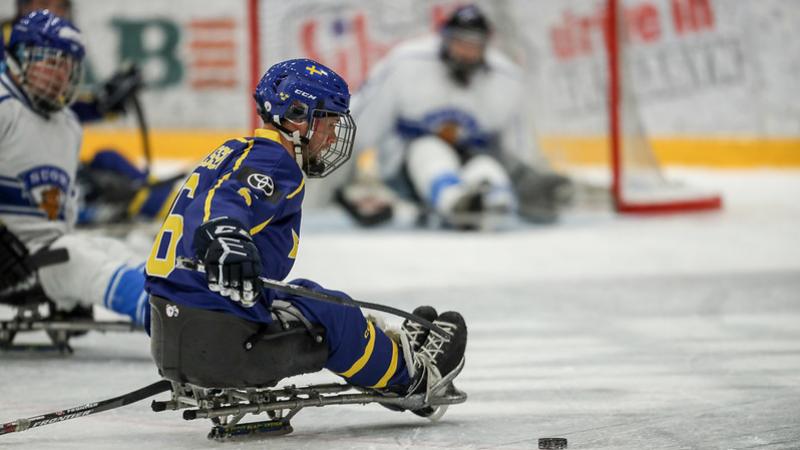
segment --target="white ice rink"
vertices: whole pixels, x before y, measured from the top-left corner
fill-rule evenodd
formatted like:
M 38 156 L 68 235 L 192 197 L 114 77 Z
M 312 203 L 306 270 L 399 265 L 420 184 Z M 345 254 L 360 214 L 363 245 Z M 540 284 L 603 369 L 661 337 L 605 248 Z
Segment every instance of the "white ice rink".
M 474 234 L 401 229 L 355 230 L 330 211 L 307 215 L 294 276 L 308 277 L 367 301 L 384 303 L 410 310 L 418 304 L 434 304 L 439 310 L 456 309 L 465 315 L 470 330 L 465 369 L 456 384 L 470 395 L 466 404 L 453 406 L 438 424 L 376 406 L 335 406 L 302 410 L 293 421 L 295 433 L 263 442 L 218 443 L 205 439 L 211 423 L 201 420 L 186 422 L 175 412 L 152 413 L 146 401 L 101 414 L 0 437 L 0 449 L 194 449 L 201 448 L 340 449 L 439 448 L 462 449 L 536 449 L 538 437 L 566 437 L 572 449 L 800 449 L 800 171 L 710 172 L 684 171 L 680 176 L 696 185 L 720 188 L 726 202 L 722 212 L 651 218 L 617 216 L 607 211 L 571 211 L 558 226 L 521 228 L 500 233 Z M 93 334 L 73 341 L 75 354 L 67 357 L 0 354 L 0 423 L 115 396 L 157 380 L 144 334 Z M 319 374 L 291 382 L 333 381 L 335 376 Z

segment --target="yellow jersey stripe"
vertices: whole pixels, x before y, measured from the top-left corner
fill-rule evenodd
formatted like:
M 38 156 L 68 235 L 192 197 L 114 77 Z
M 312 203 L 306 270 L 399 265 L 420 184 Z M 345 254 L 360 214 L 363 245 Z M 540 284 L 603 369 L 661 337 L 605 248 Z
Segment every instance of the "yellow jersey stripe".
M 292 228 L 291 233 L 292 231 L 293 246 L 289 254 L 288 253 L 288 258 L 295 259 L 296 259 L 297 254 L 299 246 L 299 237 L 297 233 Z
M 250 229 L 250 235 L 253 236 L 257 233 L 264 229 L 271 221 L 274 217 L 275 216 L 272 216 L 264 222 Z
M 237 159 L 231 172 L 227 173 L 220 178 L 212 189 L 208 193 L 204 206 L 204 215 L 203 222 L 209 221 L 211 214 L 211 206 L 213 197 L 217 188 L 225 181 L 230 178 L 231 174 L 239 168 L 241 164 L 248 155 L 255 141 L 250 140 L 248 146 L 244 150 L 241 156 Z
M 378 383 L 371 387 L 374 388 L 384 388 L 395 373 L 397 368 L 398 360 L 398 350 L 397 345 L 394 341 L 390 339 L 392 346 L 392 355 L 390 364 L 386 372 L 378 382 Z
M 291 199 L 295 196 L 303 189 L 305 182 L 305 178 L 303 178 L 300 184 L 296 190 L 291 193 L 292 194 L 287 195 L 286 199 Z
M 230 177 L 231 173 L 232 172 L 228 172 L 220 178 L 212 189 L 208 192 L 207 197 L 204 204 L 204 215 L 203 222 L 209 221 L 211 214 L 211 206 L 213 198 L 215 194 L 216 189 L 225 181 Z
M 241 156 L 236 161 L 232 170 L 234 171 L 238 170 L 241 164 L 248 155 L 253 146 L 253 145 L 255 141 L 251 140 L 252 141 L 249 141 L 248 145 L 244 150 Z
M 250 192 L 248 188 L 242 187 L 237 191 L 239 195 L 243 197 L 247 206 L 251 206 L 252 202 Z
M 368 325 L 369 341 L 362 356 L 346 371 L 338 375 L 348 378 L 353 376 L 361 370 L 366 365 L 370 358 L 374 349 L 375 339 L 375 331 L 373 323 L 368 320 L 367 325 Z

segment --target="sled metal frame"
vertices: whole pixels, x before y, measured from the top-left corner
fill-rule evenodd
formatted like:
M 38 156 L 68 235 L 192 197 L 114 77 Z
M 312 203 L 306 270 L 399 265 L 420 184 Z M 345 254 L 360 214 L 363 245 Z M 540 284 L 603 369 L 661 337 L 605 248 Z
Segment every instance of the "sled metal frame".
M 0 351 L 9 351 L 54 350 L 62 354 L 66 353 L 70 354 L 74 351 L 70 344 L 70 338 L 90 331 L 109 332 L 133 332 L 138 330 L 131 322 L 125 321 L 68 320 L 54 320 L 42 315 L 39 308 L 47 303 L 30 303 L 22 305 L 13 305 L 17 312 L 13 318 L 0 321 Z M 52 345 L 40 344 L 14 344 L 14 340 L 18 333 L 33 332 L 36 331 L 44 331 L 50 340 Z
M 317 407 L 333 405 L 363 404 L 378 403 L 400 410 L 414 410 L 429 406 L 445 408 L 449 405 L 466 402 L 467 394 L 455 388 L 450 377 L 447 382 L 443 393 L 427 399 L 425 392 L 407 396 L 393 395 L 356 387 L 343 383 L 320 384 L 301 387 L 291 385 L 280 388 L 251 388 L 246 389 L 230 388 L 208 388 L 172 381 L 172 398 L 167 401 L 152 401 L 151 408 L 156 412 L 171 410 L 183 410 L 183 420 L 210 419 L 214 425 L 208 435 L 209 439 L 220 441 L 249 437 L 270 437 L 284 435 L 293 431 L 290 421 L 301 409 L 312 406 Z M 249 414 L 256 414 L 267 413 L 269 420 L 259 422 L 239 423 Z

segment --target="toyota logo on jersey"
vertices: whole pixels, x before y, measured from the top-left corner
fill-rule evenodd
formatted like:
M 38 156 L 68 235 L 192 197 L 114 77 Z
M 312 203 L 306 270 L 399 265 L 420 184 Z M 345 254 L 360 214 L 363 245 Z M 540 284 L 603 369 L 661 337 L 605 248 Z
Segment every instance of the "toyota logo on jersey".
M 252 188 L 264 192 L 268 196 L 272 196 L 274 192 L 274 182 L 271 177 L 260 173 L 251 173 L 247 178 L 247 184 Z

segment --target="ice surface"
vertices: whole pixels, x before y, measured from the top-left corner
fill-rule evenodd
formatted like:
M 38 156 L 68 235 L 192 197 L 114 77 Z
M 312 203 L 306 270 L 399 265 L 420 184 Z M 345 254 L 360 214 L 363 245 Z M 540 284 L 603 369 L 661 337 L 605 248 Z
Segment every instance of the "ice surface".
M 407 413 L 395 413 L 374 405 L 309 408 L 293 419 L 294 434 L 267 441 L 219 444 L 206 440 L 208 421 L 185 422 L 177 412 L 151 413 L 147 400 L 124 408 L 0 438 L 1 448 L 18 449 L 270 448 L 277 449 L 427 448 L 536 449 L 539 436 L 568 437 L 570 449 L 796 449 L 800 448 L 800 173 L 791 171 L 729 172 L 677 171 L 678 176 L 695 185 L 721 189 L 726 204 L 722 212 L 660 217 L 621 217 L 602 210 L 570 212 L 559 226 L 518 228 L 499 233 L 472 234 L 402 229 L 356 230 L 335 212 L 308 212 L 294 275 L 308 277 L 367 301 L 381 302 L 408 309 L 423 303 L 464 312 L 470 331 L 466 367 L 456 383 L 470 395 L 467 403 L 451 407 L 440 423 L 431 423 Z M 136 334 L 92 334 L 73 342 L 77 352 L 70 357 L 0 354 L 0 423 L 114 396 L 157 380 L 145 336 Z M 291 382 L 333 381 L 332 374 L 315 374 Z

